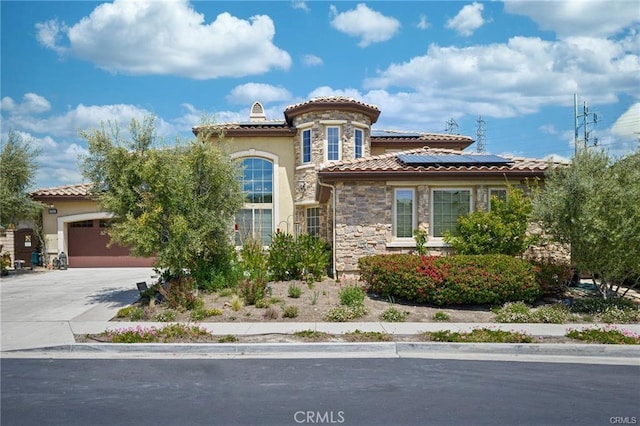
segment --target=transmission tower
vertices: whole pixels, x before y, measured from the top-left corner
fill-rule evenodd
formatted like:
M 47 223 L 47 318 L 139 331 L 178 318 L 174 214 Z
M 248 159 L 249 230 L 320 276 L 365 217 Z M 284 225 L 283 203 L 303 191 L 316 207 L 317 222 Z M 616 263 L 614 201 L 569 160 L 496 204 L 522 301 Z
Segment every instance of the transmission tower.
M 477 152 L 480 153 L 484 153 L 485 151 L 485 139 L 486 133 L 485 126 L 485 122 L 482 117 L 483 116 L 479 116 L 477 120 Z
M 599 118 L 597 113 L 589 113 L 589 108 L 586 100 L 583 104 L 583 109 L 582 114 L 578 114 L 578 99 L 577 94 L 574 94 L 574 123 L 575 133 L 574 138 L 575 152 L 577 155 L 579 142 L 585 150 L 589 145 L 591 132 L 589 129 L 589 124 L 597 124 Z M 579 135 L 579 131 L 580 127 L 583 127 L 583 138 L 580 142 Z M 598 142 L 598 137 L 593 137 L 593 146 L 597 146 Z M 578 124 L 580 119 L 582 119 L 582 123 Z M 592 117 L 590 121 L 590 116 Z
M 447 127 L 445 131 L 449 134 L 458 134 L 458 123 L 452 118 L 446 122 Z

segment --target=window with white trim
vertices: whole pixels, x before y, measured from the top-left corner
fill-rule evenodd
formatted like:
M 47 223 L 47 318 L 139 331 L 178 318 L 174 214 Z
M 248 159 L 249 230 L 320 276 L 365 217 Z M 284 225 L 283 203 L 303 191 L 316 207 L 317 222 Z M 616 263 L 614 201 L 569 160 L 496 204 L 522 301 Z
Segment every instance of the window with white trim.
M 306 209 L 306 232 L 310 235 L 320 235 L 320 207 L 312 207 Z
M 355 158 L 359 158 L 363 157 L 363 138 L 364 134 L 363 130 L 359 129 L 354 129 L 354 145 Z
M 398 239 L 409 238 L 413 238 L 413 233 L 416 226 L 415 201 L 415 190 L 412 188 L 394 188 L 393 233 L 394 237 Z
M 471 189 L 434 189 L 432 192 L 432 215 L 431 232 L 432 236 L 437 238 L 442 237 L 446 231 L 455 232 L 457 221 L 459 217 L 469 214 L 472 209 Z
M 311 162 L 311 129 L 304 129 L 301 134 L 302 154 L 302 162 L 303 164 Z
M 326 156 L 328 161 L 335 161 L 340 160 L 340 128 L 336 126 L 326 127 L 327 143 L 327 152 Z
M 264 245 L 269 245 L 273 231 L 273 163 L 267 159 L 256 157 L 249 157 L 242 160 L 243 173 L 242 178 L 242 185 L 245 197 L 245 205 L 236 216 L 236 245 L 241 246 L 245 240 L 252 238 L 256 239 Z

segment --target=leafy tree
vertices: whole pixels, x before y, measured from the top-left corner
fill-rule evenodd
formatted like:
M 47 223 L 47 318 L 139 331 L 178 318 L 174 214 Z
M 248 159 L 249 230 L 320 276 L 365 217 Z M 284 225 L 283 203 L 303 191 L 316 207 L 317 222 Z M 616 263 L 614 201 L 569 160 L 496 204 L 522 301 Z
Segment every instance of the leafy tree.
M 640 151 L 612 162 L 604 151 L 585 150 L 577 154 L 569 167 L 555 170 L 549 173 L 543 189 L 535 196 L 533 204 L 535 217 L 539 219 L 547 232 L 560 242 L 570 245 L 573 262 L 578 269 L 592 274 L 593 280 L 605 298 L 618 292 L 622 283 L 631 281 L 632 287 L 638 284 L 640 275 Z
M 93 193 L 104 209 L 114 213 L 114 220 L 108 231 L 111 241 L 129 247 L 135 256 L 157 256 L 156 266 L 165 270 L 165 274 L 171 277 L 179 276 L 185 268 L 196 268 L 201 278 L 206 265 L 210 265 L 210 270 L 217 270 L 221 262 L 230 261 L 230 233 L 233 217 L 243 204 L 243 196 L 238 177 L 240 170 L 224 150 L 209 142 L 206 132 L 199 132 L 198 139 L 187 143 L 178 141 L 175 146 L 158 147 L 153 117 L 147 117 L 141 122 L 134 119 L 130 124 L 130 139 L 124 139 L 115 125 L 81 132 L 81 136 L 88 141 L 89 154 L 82 162 L 83 174 L 94 183 Z
M 522 254 L 534 241 L 534 237 L 527 235 L 527 229 L 530 219 L 532 209 L 530 200 L 520 188 L 508 187 L 506 201 L 495 197 L 491 201 L 491 211 L 476 211 L 458 218 L 455 234 L 445 233 L 444 240 L 451 245 L 458 254 L 476 255 L 481 254 L 504 254 L 513 256 Z
M 31 199 L 27 191 L 34 182 L 34 178 L 38 168 L 36 159 L 41 151 L 34 147 L 31 140 L 26 140 L 17 132 L 11 130 L 6 141 L 1 144 L 0 161 L 0 226 L 15 225 L 22 219 L 31 218 L 36 218 L 41 208 L 41 204 Z

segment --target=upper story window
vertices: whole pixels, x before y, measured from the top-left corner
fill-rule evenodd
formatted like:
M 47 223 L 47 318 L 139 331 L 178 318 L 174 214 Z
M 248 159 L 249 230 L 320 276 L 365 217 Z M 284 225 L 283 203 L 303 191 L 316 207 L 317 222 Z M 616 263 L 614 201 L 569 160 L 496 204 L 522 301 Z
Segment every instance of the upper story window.
M 416 226 L 415 197 L 415 190 L 412 188 L 396 188 L 394 190 L 393 229 L 395 238 L 413 238 L 413 233 Z
M 311 129 L 304 129 L 301 136 L 302 138 L 301 144 L 302 142 L 302 163 L 307 163 L 311 162 Z
M 446 231 L 455 232 L 457 221 L 459 217 L 470 213 L 472 209 L 471 205 L 472 201 L 470 189 L 434 189 L 432 192 L 432 211 L 431 232 L 432 236 L 438 238 L 442 237 Z
M 340 128 L 332 126 L 326 128 L 327 140 L 327 161 L 335 161 L 340 160 Z
M 242 178 L 242 184 L 245 197 L 245 206 L 236 216 L 236 245 L 242 245 L 245 240 L 251 238 L 257 239 L 264 245 L 269 245 L 273 231 L 273 163 L 266 159 L 255 157 L 250 157 L 242 160 L 243 173 Z
M 363 130 L 359 129 L 354 129 L 355 158 L 361 158 L 363 155 L 363 134 L 364 134 Z

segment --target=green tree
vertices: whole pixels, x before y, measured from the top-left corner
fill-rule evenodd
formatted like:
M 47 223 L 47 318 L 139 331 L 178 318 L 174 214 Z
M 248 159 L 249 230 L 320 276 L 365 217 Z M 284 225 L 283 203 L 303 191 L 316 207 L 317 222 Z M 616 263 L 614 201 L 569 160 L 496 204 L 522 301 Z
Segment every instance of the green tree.
M 156 265 L 172 277 L 179 276 L 185 268 L 198 270 L 201 275 L 209 264 L 211 270 L 218 269 L 220 262 L 228 262 L 231 258 L 230 233 L 233 217 L 243 204 L 243 196 L 239 181 L 239 167 L 219 145 L 210 143 L 206 132 L 199 132 L 197 139 L 186 143 L 178 141 L 175 146 L 159 147 L 153 117 L 147 117 L 141 122 L 133 119 L 130 124 L 130 139 L 124 139 L 114 124 L 80 133 L 87 142 L 89 153 L 82 163 L 83 175 L 94 183 L 93 193 L 104 209 L 114 214 L 113 224 L 108 230 L 111 241 L 129 247 L 135 256 L 157 256 Z
M 622 283 L 633 282 L 632 287 L 638 284 L 640 271 L 640 151 L 613 162 L 604 151 L 584 150 L 576 155 L 569 167 L 551 171 L 545 180 L 545 185 L 535 196 L 533 204 L 535 216 L 554 239 L 571 247 L 572 261 L 580 271 L 589 273 L 605 298 L 618 292 Z
M 522 254 L 536 239 L 532 236 L 528 236 L 527 232 L 532 210 L 530 199 L 524 193 L 521 189 L 509 186 L 507 190 L 506 201 L 495 197 L 490 201 L 491 207 L 490 211 L 476 211 L 458 218 L 455 234 L 445 233 L 444 240 L 451 245 L 458 254 L 476 255 L 481 254 L 504 254 L 513 256 Z
M 33 185 L 38 166 L 36 159 L 40 152 L 33 144 L 31 140 L 27 140 L 15 131 L 11 131 L 6 141 L 1 144 L 0 161 L 0 226 L 16 225 L 22 219 L 33 219 L 37 217 L 41 209 L 41 204 L 29 198 L 28 189 Z

